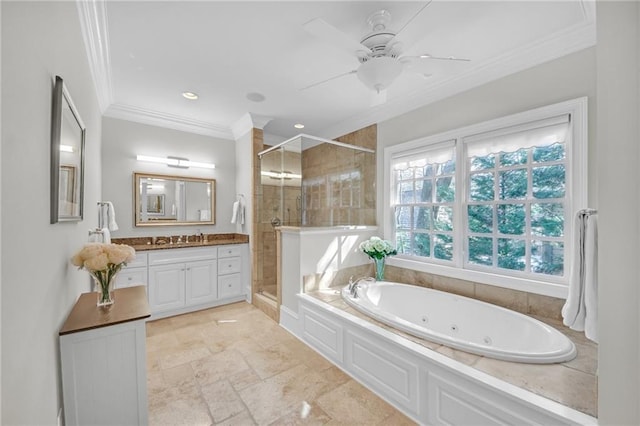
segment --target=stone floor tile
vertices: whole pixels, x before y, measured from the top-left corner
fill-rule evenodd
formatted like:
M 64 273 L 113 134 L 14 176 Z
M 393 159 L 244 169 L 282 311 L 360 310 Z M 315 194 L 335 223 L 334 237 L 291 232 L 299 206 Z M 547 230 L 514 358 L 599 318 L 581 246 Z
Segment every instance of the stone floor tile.
M 147 350 L 152 352 L 161 350 L 164 351 L 170 348 L 178 347 L 180 345 L 180 341 L 177 338 L 174 332 L 164 332 L 164 333 L 152 335 L 146 339 L 146 344 Z
M 162 370 L 161 375 L 162 373 L 163 380 L 166 386 L 176 386 L 195 385 L 196 381 L 195 374 L 190 364 L 183 364 L 176 367 L 171 368 Z
M 222 422 L 215 424 L 222 426 L 250 426 L 256 424 L 249 412 L 245 410 L 241 413 Z
M 175 329 L 171 323 L 169 318 L 165 319 L 150 321 L 146 322 L 146 336 L 149 337 L 161 334 L 168 332 L 173 332 Z
M 173 425 L 206 426 L 213 424 L 207 405 L 200 399 L 177 399 L 168 401 L 164 404 L 156 409 L 150 410 L 149 417 L 149 425 L 152 426 L 156 425 L 161 426 Z
M 213 418 L 214 422 L 218 423 L 246 411 L 245 406 L 228 381 L 224 380 L 201 386 L 201 392 L 204 399 L 209 406 L 209 410 Z
M 204 385 L 217 382 L 245 370 L 250 368 L 240 353 L 234 350 L 230 350 L 210 355 L 195 361 L 191 365 L 195 373 L 196 380 L 201 386 Z
M 211 353 L 206 346 L 195 346 L 197 347 L 174 348 L 160 358 L 160 365 L 162 369 L 167 369 L 191 362 L 211 355 Z
M 261 348 L 249 353 L 244 354 L 245 360 L 258 375 L 262 379 L 268 378 L 302 363 L 299 360 L 291 356 L 289 350 L 283 345 L 276 345 L 266 349 Z
M 379 426 L 415 426 L 418 424 L 412 420 L 399 411 L 396 411 L 388 417 L 378 423 Z
M 234 388 L 237 391 L 241 390 L 245 388 L 253 385 L 262 381 L 262 379 L 250 368 L 240 371 L 234 374 L 230 374 L 227 378 L 229 382 Z
M 270 424 L 270 426 L 287 426 L 310 425 L 315 425 L 319 426 L 328 423 L 331 419 L 315 402 L 310 403 L 304 401 L 300 404 L 291 406 L 285 414 Z
M 317 399 L 317 403 L 330 417 L 346 424 L 375 424 L 379 421 L 392 415 L 395 409 L 384 401 L 353 380 L 349 381 L 331 391 L 326 393 Z

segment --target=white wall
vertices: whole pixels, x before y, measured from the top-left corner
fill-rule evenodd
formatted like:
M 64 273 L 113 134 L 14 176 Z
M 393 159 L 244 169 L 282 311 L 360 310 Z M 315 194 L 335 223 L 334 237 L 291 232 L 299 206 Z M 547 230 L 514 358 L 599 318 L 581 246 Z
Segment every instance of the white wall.
M 87 229 L 98 225 L 95 216 L 87 212 L 83 222 L 49 224 L 49 156 L 53 78 L 57 74 L 63 77 L 73 100 L 86 126 L 85 206 L 95 205 L 100 196 L 101 117 L 87 61 L 75 2 L 2 2 L 1 48 L 2 60 L 2 161 L 1 165 L 2 199 L 1 213 L 2 219 L 1 263 L 2 297 L 2 424 L 56 425 L 57 413 L 62 401 L 59 366 L 58 331 L 80 293 L 90 289 L 88 273 L 76 270 L 68 260 L 87 241 Z
M 132 122 L 115 118 L 105 117 L 103 121 L 102 178 L 102 188 L 103 200 L 113 202 L 119 230 L 111 233 L 113 237 L 150 236 L 155 235 L 192 235 L 197 231 L 205 233 L 232 233 L 236 231 L 235 226 L 230 223 L 232 204 L 236 199 L 235 141 L 195 134 Z M 135 227 L 133 207 L 133 172 L 151 173 L 216 179 L 215 215 L 216 225 L 163 226 L 159 227 Z M 211 162 L 217 164 L 215 169 L 192 168 L 180 169 L 161 164 L 136 161 L 136 154 L 165 157 L 170 156 L 184 157 L 194 161 Z M 93 204 L 88 206 L 87 213 L 97 218 L 97 206 Z
M 252 132 L 251 130 L 236 140 L 235 151 L 235 161 L 236 171 L 235 180 L 237 193 L 242 194 L 245 205 L 245 225 L 236 224 L 236 231 L 234 232 L 250 235 L 252 230 L 252 209 L 253 203 L 252 196 L 253 192 L 253 145 Z
M 597 172 L 600 187 L 598 192 L 599 214 L 599 351 L 599 419 L 601 425 L 640 425 L 639 309 L 640 259 L 640 229 L 639 222 L 640 196 L 638 186 L 640 179 L 638 164 L 640 157 L 639 141 L 640 103 L 640 5 L 636 2 L 597 2 L 597 141 L 599 148 Z

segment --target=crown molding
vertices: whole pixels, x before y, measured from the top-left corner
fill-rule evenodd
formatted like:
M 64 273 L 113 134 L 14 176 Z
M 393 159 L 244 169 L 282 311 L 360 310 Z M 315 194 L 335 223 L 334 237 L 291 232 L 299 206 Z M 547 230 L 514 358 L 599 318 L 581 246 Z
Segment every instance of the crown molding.
M 237 140 L 244 135 L 253 129 L 253 128 L 262 129 L 273 119 L 272 117 L 264 116 L 247 112 L 235 122 L 231 125 L 231 129 L 234 139 Z
M 324 130 L 317 135 L 328 139 L 332 139 L 376 123 L 385 121 L 457 94 L 501 78 L 590 47 L 596 45 L 596 33 L 595 22 L 590 11 L 593 2 L 583 2 L 584 21 L 531 43 L 508 52 L 496 58 L 476 64 L 465 72 L 454 77 L 443 79 L 412 95 L 390 100 L 384 104 L 373 107 L 364 113 L 355 115 Z
M 146 109 L 124 104 L 111 104 L 104 113 L 105 116 L 161 127 L 192 133 L 225 139 L 235 140 L 232 131 L 229 127 L 218 125 L 208 122 L 196 120 L 185 117 Z
M 109 48 L 109 40 L 107 26 L 107 14 L 104 1 L 100 0 L 77 0 L 76 4 L 80 20 L 81 31 L 84 42 L 90 69 L 95 88 L 100 109 L 103 113 L 113 102 L 113 95 L 111 75 L 111 68 Z

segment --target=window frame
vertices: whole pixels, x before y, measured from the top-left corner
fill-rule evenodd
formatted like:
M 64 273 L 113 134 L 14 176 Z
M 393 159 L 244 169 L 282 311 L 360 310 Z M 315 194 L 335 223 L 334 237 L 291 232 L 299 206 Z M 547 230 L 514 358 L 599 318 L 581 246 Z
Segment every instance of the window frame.
M 560 298 L 566 298 L 573 260 L 574 224 L 573 218 L 576 211 L 587 207 L 588 145 L 587 112 L 588 97 L 582 97 L 502 117 L 390 146 L 384 149 L 383 164 L 383 211 L 384 237 L 394 241 L 394 182 L 392 162 L 395 157 L 450 140 L 455 140 L 456 178 L 456 194 L 454 203 L 454 249 L 452 262 L 436 262 L 400 256 L 389 257 L 387 261 L 391 265 L 454 278 Z M 493 132 L 551 118 L 568 113 L 570 117 L 569 128 L 566 139 L 566 160 L 565 177 L 566 181 L 565 242 L 564 252 L 565 268 L 563 277 L 539 274 L 535 277 L 524 277 L 511 274 L 505 269 L 482 267 L 478 268 L 466 266 L 465 254 L 467 249 L 467 243 L 465 239 L 465 228 L 467 221 L 466 203 L 468 188 L 468 168 L 464 140 L 479 134 Z

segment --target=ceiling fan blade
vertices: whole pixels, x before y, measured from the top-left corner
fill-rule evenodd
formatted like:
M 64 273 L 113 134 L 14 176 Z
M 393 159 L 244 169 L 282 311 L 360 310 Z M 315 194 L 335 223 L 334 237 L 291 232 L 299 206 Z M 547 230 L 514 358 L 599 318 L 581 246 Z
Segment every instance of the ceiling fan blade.
M 400 42 L 400 40 L 405 40 L 404 47 L 408 49 L 412 44 L 418 40 L 419 36 L 423 33 L 424 29 L 419 24 L 411 25 L 415 20 L 422 12 L 422 11 L 432 3 L 432 0 L 428 0 L 402 27 L 398 30 L 396 34 L 386 45 L 391 46 L 396 43 Z
M 439 57 L 428 54 L 422 54 L 414 57 L 420 59 L 442 60 L 455 61 L 459 61 L 470 62 L 471 60 L 472 59 L 464 58 L 458 58 L 453 56 L 443 57 Z
M 362 51 L 369 52 L 370 50 L 365 46 L 320 18 L 316 18 L 304 24 L 303 27 L 309 33 L 339 48 L 347 51 L 352 54 L 357 55 L 357 52 Z
M 328 82 L 345 76 L 348 75 L 357 73 L 357 70 L 351 70 L 351 71 L 337 75 L 321 81 L 313 83 L 313 84 L 303 87 L 299 89 L 300 91 L 309 89 L 314 87 Z

